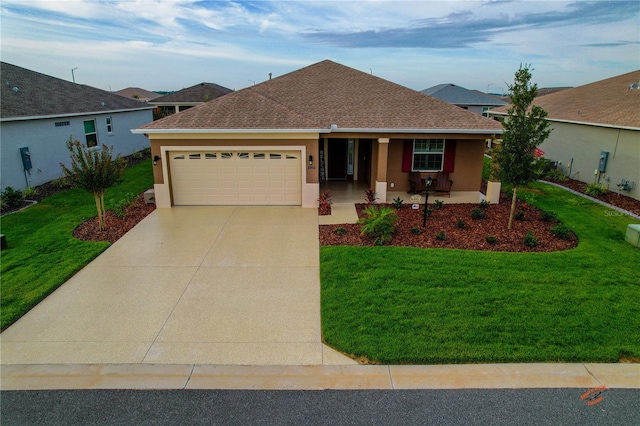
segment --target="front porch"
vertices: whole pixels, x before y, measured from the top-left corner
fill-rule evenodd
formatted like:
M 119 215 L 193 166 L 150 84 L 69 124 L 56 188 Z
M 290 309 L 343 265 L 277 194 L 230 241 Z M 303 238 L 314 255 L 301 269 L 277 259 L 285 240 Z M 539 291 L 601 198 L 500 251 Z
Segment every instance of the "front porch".
M 332 207 L 332 214 L 329 216 L 319 216 L 319 224 L 338 224 L 357 223 L 358 218 L 355 209 L 355 203 L 366 203 L 365 193 L 369 188 L 367 185 L 358 181 L 327 181 L 320 184 L 320 192 L 325 191 L 329 191 L 333 202 Z M 450 197 L 441 194 L 435 195 L 432 191 L 429 195 L 429 204 L 433 203 L 436 199 L 442 201 L 446 204 L 476 204 L 485 199 L 485 195 L 478 191 L 451 191 Z M 403 200 L 405 204 L 411 204 L 415 200 L 419 204 L 424 204 L 424 192 L 421 194 L 411 194 L 401 191 L 387 191 L 386 197 L 384 203 L 392 204 L 393 200 L 399 198 Z M 380 199 L 376 203 L 383 203 Z

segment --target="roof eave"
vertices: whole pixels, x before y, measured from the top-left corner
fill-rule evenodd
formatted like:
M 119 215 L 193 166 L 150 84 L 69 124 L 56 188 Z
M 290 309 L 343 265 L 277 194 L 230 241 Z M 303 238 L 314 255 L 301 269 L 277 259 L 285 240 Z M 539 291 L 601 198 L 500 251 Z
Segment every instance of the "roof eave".
M 341 133 L 408 133 L 431 134 L 483 134 L 490 135 L 503 133 L 503 129 L 463 129 L 441 128 L 334 128 L 330 129 L 324 129 L 323 133 L 330 133 L 334 132 Z
M 640 127 L 626 126 L 611 124 L 601 123 L 585 122 L 573 120 L 566 120 L 554 118 L 547 117 L 546 119 L 547 121 L 563 123 L 570 124 L 574 124 L 590 126 L 608 128 L 625 130 L 640 131 Z M 502 112 L 492 111 L 488 111 L 489 114 L 494 115 L 508 116 L 509 114 Z
M 135 134 L 185 134 L 230 133 L 234 134 L 247 133 L 251 134 L 266 133 L 319 133 L 323 134 L 336 133 L 405 133 L 409 134 L 413 133 L 426 134 L 477 134 L 488 135 L 503 134 L 503 129 L 439 129 L 435 128 L 431 129 L 399 128 L 345 128 L 333 127 L 328 129 L 326 128 L 280 129 L 276 128 L 260 129 L 209 129 L 205 128 L 199 129 L 182 129 L 178 128 L 168 129 L 148 129 L 142 128 L 132 129 L 131 132 Z
M 139 108 L 123 109 L 113 110 L 99 111 L 76 113 L 69 113 L 49 115 L 23 116 L 0 118 L 0 122 L 17 121 L 22 121 L 60 118 L 75 117 L 108 114 L 149 110 L 153 109 L 153 107 L 146 106 Z
M 130 131 L 135 134 L 207 134 L 228 133 L 235 134 L 248 133 L 252 134 L 267 133 L 321 133 L 326 131 L 326 129 L 279 129 L 275 128 L 261 129 L 237 129 L 202 128 L 197 129 L 189 128 L 153 129 L 137 128 Z

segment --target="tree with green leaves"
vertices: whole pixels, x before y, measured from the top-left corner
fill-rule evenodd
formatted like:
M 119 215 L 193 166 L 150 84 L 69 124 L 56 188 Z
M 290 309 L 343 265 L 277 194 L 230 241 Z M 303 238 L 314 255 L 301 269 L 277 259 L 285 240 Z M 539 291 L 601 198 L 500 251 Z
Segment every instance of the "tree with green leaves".
M 119 153 L 114 159 L 112 155 L 113 148 L 102 144 L 101 148 L 87 149 L 81 143 L 70 136 L 66 143 L 67 147 L 71 154 L 71 163 L 69 167 L 61 163 L 62 170 L 67 180 L 71 185 L 85 190 L 93 194 L 96 204 L 100 231 L 105 229 L 105 210 L 104 195 L 106 190 L 120 181 L 126 163 Z
M 518 188 L 536 180 L 536 171 L 535 148 L 543 142 L 550 134 L 549 123 L 546 119 L 547 113 L 542 107 L 532 105 L 538 92 L 537 85 L 531 83 L 531 68 L 527 65 L 521 66 L 515 73 L 514 83 L 508 86 L 511 99 L 511 104 L 507 111 L 507 115 L 502 121 L 504 129 L 501 148 L 496 152 L 496 160 L 498 167 L 498 176 L 503 183 L 511 185 L 513 189 L 513 195 L 508 225 L 508 229 L 512 228 Z

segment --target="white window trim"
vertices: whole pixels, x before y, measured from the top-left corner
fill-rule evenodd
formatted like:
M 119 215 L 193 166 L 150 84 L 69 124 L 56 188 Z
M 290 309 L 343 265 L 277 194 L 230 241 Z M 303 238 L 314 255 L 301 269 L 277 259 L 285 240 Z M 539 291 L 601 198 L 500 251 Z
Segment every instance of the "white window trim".
M 446 139 L 442 139 L 443 145 L 442 152 L 432 152 L 426 153 L 422 152 L 416 153 L 415 150 L 415 144 L 417 140 L 439 140 L 440 138 L 436 139 L 413 139 L 412 145 L 411 170 L 414 172 L 440 172 L 443 170 L 445 151 L 446 143 Z M 434 155 L 441 155 L 441 159 L 439 169 L 415 169 L 415 154 Z
M 113 129 L 113 120 L 112 116 L 108 116 L 107 118 L 106 116 L 106 121 L 107 131 L 108 135 L 112 136 L 114 134 Z
M 88 150 L 89 149 L 95 149 L 101 146 L 98 137 L 97 120 L 94 118 L 86 120 L 83 120 L 83 129 L 85 137 L 85 144 Z M 89 121 L 93 121 L 94 123 L 94 132 L 90 133 L 87 133 L 84 128 L 84 123 Z M 89 147 L 87 139 L 87 135 L 92 135 L 90 134 L 95 134 L 96 141 L 96 145 L 92 147 Z

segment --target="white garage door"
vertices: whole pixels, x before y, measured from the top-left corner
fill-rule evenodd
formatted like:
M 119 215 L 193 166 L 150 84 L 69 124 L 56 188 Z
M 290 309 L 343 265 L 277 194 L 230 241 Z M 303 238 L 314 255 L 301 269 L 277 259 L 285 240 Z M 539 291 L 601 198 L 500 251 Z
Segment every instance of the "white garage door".
M 191 151 L 169 152 L 170 169 L 173 201 L 174 205 L 301 205 L 301 151 L 202 151 Z

